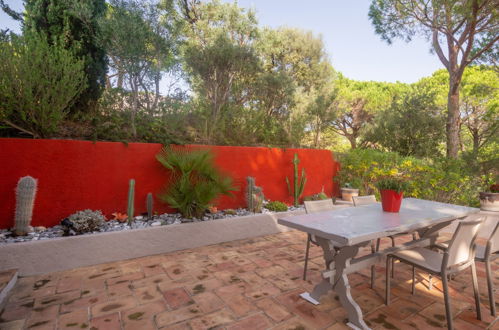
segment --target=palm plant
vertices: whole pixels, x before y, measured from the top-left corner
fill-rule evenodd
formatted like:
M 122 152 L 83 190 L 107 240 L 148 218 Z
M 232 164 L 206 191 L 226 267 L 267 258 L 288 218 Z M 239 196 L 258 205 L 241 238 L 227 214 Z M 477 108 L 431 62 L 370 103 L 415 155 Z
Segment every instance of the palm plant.
M 200 218 L 208 208 L 213 200 L 221 195 L 231 195 L 231 191 L 237 190 L 232 184 L 232 178 L 223 174 L 214 164 L 213 155 L 209 149 L 193 149 L 164 147 L 156 156 L 157 160 L 170 171 L 170 184 L 165 188 L 165 192 L 159 196 L 160 200 L 168 204 L 173 208 L 177 209 L 185 218 L 190 218 L 195 217 Z

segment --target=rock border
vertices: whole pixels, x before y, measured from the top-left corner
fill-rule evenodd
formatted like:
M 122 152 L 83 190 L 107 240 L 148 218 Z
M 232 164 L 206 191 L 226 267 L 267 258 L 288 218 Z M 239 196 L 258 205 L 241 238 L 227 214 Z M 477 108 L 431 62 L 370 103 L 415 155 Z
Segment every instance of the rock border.
M 0 269 L 18 269 L 21 276 L 35 275 L 81 267 L 135 258 L 193 248 L 236 240 L 285 232 L 288 228 L 277 224 L 277 218 L 283 216 L 305 214 L 304 209 L 279 213 L 268 213 L 223 219 L 212 221 L 179 224 L 124 231 L 108 232 L 79 236 L 55 238 L 48 240 L 24 242 L 0 245 Z

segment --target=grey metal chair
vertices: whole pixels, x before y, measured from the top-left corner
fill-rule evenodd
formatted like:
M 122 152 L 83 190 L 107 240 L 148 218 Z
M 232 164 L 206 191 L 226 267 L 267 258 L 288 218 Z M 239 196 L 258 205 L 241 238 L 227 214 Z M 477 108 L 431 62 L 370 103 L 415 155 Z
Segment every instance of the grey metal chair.
M 481 245 L 476 245 L 475 250 L 475 261 L 481 262 L 485 263 L 488 291 L 490 311 L 491 315 L 495 317 L 496 313 L 495 300 L 494 293 L 493 272 L 492 274 L 491 264 L 495 259 L 499 258 L 499 222 L 497 222 L 495 227 L 487 241 L 485 246 Z M 436 243 L 434 247 L 438 248 L 445 251 L 449 246 L 449 241 L 444 242 L 440 242 Z
M 477 245 L 476 250 L 475 257 L 475 261 L 484 262 L 486 267 L 486 271 L 488 290 L 490 309 L 491 315 L 495 317 L 496 313 L 495 301 L 494 296 L 494 292 L 493 275 L 491 267 L 491 262 L 498 258 L 499 258 L 499 221 L 496 226 L 488 240 L 485 246 Z
M 352 199 L 354 206 L 359 206 L 372 204 L 377 202 L 375 195 L 369 195 L 365 196 L 353 196 Z M 395 238 L 410 234 L 407 231 L 402 233 L 387 236 L 391 241 L 392 247 L 396 246 Z M 374 270 L 375 270 L 374 264 L 371 269 L 371 288 L 374 288 L 375 274 Z M 379 251 L 381 239 L 377 239 L 376 244 L 373 250 L 373 252 Z M 393 271 L 394 265 L 392 262 L 392 278 L 394 273 Z M 417 234 L 413 233 L 413 239 L 416 239 L 416 235 Z
M 364 205 L 368 205 L 373 204 L 377 202 L 375 195 L 369 195 L 365 196 L 353 196 L 352 199 L 353 205 L 356 207 Z M 375 265 L 371 265 L 371 288 L 374 288 L 375 284 Z M 380 246 L 380 239 L 378 238 L 375 245 L 373 241 L 372 245 L 371 243 L 371 249 L 372 253 L 374 253 L 378 251 Z M 394 242 L 393 238 L 391 242 Z
M 480 304 L 475 263 L 475 254 L 474 243 L 477 237 L 479 228 L 483 220 L 475 220 L 473 221 L 464 221 L 459 224 L 452 238 L 449 243 L 448 247 L 443 254 L 429 249 L 420 247 L 416 248 L 399 251 L 395 253 L 387 255 L 386 270 L 386 305 L 390 304 L 390 271 L 392 259 L 397 259 L 412 266 L 412 294 L 415 294 L 415 268 L 419 268 L 431 274 L 441 277 L 443 286 L 447 323 L 448 329 L 452 329 L 452 318 L 448 286 L 448 276 L 454 274 L 471 267 L 473 282 L 474 295 L 476 307 L 477 318 L 481 320 Z
M 332 199 L 325 199 L 327 200 L 309 201 L 304 201 L 305 210 L 307 214 L 327 211 L 334 210 L 334 205 Z M 316 241 L 314 236 L 308 233 L 307 238 L 307 242 L 305 254 L 305 262 L 304 267 L 303 280 L 306 280 L 307 269 L 308 267 L 308 263 L 310 244 L 318 245 Z
M 366 196 L 354 196 L 352 197 L 353 205 L 356 206 L 367 205 L 372 204 L 377 202 L 375 195 L 368 195 Z

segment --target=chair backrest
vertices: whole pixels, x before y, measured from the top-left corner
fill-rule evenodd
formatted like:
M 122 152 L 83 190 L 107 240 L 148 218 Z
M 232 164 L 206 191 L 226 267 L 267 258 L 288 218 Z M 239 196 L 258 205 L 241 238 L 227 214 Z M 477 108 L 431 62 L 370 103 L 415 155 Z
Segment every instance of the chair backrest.
M 499 251 L 499 221 L 498 221 L 489 239 L 488 238 L 485 254 L 485 256 L 495 253 Z
M 447 261 L 444 266 L 445 268 L 461 264 L 471 260 L 473 257 L 473 249 L 474 243 L 477 237 L 479 229 L 483 219 L 478 219 L 471 221 L 464 221 L 460 222 L 451 240 L 447 251 L 448 255 Z
M 354 206 L 369 205 L 377 202 L 376 197 L 373 195 L 369 195 L 365 196 L 353 196 L 352 199 Z
M 324 199 L 326 200 L 310 201 L 304 201 L 304 205 L 305 207 L 306 213 L 312 213 L 328 211 L 332 210 L 335 208 L 332 199 Z

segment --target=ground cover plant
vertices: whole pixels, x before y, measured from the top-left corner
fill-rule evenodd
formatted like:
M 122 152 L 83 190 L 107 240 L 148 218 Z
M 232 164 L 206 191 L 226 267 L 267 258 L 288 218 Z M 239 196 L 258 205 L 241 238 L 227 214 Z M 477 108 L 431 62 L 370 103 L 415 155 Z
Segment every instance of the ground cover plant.
M 265 206 L 268 210 L 276 212 L 283 212 L 288 210 L 288 206 L 283 202 L 279 201 L 269 201 Z

